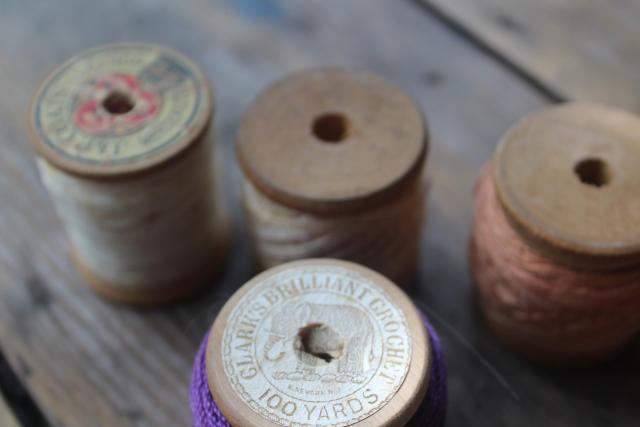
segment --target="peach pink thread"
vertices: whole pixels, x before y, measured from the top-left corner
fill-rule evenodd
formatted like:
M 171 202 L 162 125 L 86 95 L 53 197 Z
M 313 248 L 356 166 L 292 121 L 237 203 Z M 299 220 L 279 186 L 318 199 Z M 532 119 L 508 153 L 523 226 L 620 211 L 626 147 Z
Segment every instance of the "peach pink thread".
M 498 201 L 493 176 L 493 168 L 490 163 L 481 173 L 476 186 L 476 214 L 470 250 L 472 268 L 475 278 L 477 294 L 482 310 L 493 330 L 524 352 L 536 351 L 538 356 L 568 356 L 589 359 L 601 359 L 628 343 L 640 329 L 640 269 L 613 271 L 583 271 L 559 264 L 534 251 L 511 227 Z

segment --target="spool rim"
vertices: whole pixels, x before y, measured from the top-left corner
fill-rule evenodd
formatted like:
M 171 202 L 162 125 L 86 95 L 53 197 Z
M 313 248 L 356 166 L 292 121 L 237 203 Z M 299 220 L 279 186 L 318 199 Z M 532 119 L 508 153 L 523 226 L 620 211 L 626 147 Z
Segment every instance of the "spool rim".
M 157 44 L 140 42 L 125 42 L 100 45 L 80 52 L 65 61 L 53 69 L 42 82 L 33 95 L 30 104 L 28 118 L 28 141 L 38 154 L 54 166 L 68 173 L 81 177 L 97 179 L 115 179 L 143 174 L 174 161 L 196 144 L 204 140 L 211 125 L 214 112 L 214 90 L 201 67 L 185 55 L 169 47 Z M 57 78 L 68 68 L 81 59 L 100 52 L 118 49 L 134 49 L 151 50 L 166 54 L 175 59 L 191 73 L 197 85 L 196 89 L 200 100 L 194 110 L 195 120 L 186 124 L 184 131 L 165 147 L 142 159 L 119 164 L 97 163 L 88 163 L 65 156 L 43 140 L 47 137 L 38 128 L 37 112 L 48 85 Z
M 206 353 L 207 381 L 214 400 L 231 425 L 277 426 L 281 424 L 270 421 L 259 415 L 237 397 L 228 377 L 225 373 L 222 360 L 219 356 L 224 328 L 232 312 L 245 296 L 266 279 L 292 268 L 306 266 L 328 266 L 356 270 L 382 289 L 401 310 L 407 319 L 412 340 L 412 358 L 405 378 L 398 391 L 379 409 L 371 415 L 350 425 L 355 426 L 398 427 L 406 425 L 422 403 L 427 391 L 433 362 L 428 332 L 424 326 L 416 308 L 405 293 L 388 279 L 376 272 L 363 266 L 351 262 L 334 259 L 306 259 L 283 264 L 261 273 L 247 282 L 229 299 L 216 318 L 211 328 Z
M 344 69 L 337 67 L 325 67 L 299 71 L 274 82 L 259 94 L 243 117 L 236 139 L 235 145 L 237 158 L 245 176 L 258 189 L 272 199 L 288 207 L 319 213 L 338 213 L 356 210 L 379 203 L 391 198 L 406 185 L 419 176 L 427 159 L 430 140 L 427 120 L 424 113 L 415 99 L 398 87 L 371 73 Z M 271 99 L 281 95 L 295 85 L 301 86 L 306 81 L 311 83 L 323 76 L 327 79 L 345 85 L 344 80 L 348 79 L 352 87 L 363 86 L 377 86 L 380 91 L 403 98 L 401 103 L 414 117 L 416 128 L 410 131 L 420 136 L 410 143 L 405 143 L 411 153 L 405 155 L 404 164 L 389 172 L 388 176 L 373 185 L 365 184 L 356 189 L 345 187 L 341 194 L 331 194 L 327 191 L 309 187 L 304 188 L 303 174 L 289 180 L 283 179 L 281 170 L 277 178 L 265 170 L 264 164 L 269 163 L 261 160 L 257 148 L 261 136 L 255 133 L 256 124 L 260 117 L 269 112 L 270 108 L 265 108 Z M 290 143 L 289 149 L 295 148 L 299 160 L 308 155 L 316 155 L 315 162 L 322 158 L 317 155 L 347 150 L 346 145 L 353 145 L 355 140 L 361 145 L 369 141 L 358 140 L 364 127 L 362 123 L 353 127 L 352 118 L 342 109 L 346 107 L 343 98 L 332 103 L 324 100 L 320 103 L 330 105 L 323 108 L 307 105 L 303 124 L 296 126 L 286 123 L 282 124 L 295 130 L 304 137 L 295 140 L 308 145 L 304 149 L 295 147 Z M 315 144 L 319 138 L 313 135 L 313 127 L 318 118 L 337 114 L 347 116 L 349 131 L 344 140 L 338 143 Z M 293 169 L 289 163 L 282 169 Z M 362 153 L 372 148 L 362 147 Z M 322 83 L 315 82 L 315 86 L 322 87 Z M 352 105 L 353 111 L 358 112 L 356 106 Z M 327 98 L 337 95 L 332 92 Z M 306 98 L 299 102 L 310 101 Z M 289 99 L 290 104 L 296 99 Z M 407 122 L 406 127 L 413 126 Z
M 528 115 L 507 131 L 500 141 L 493 157 L 493 177 L 499 202 L 515 231 L 535 248 L 544 254 L 563 263 L 576 267 L 594 269 L 621 268 L 640 263 L 640 233 L 627 240 L 616 240 L 607 236 L 607 223 L 611 218 L 603 217 L 591 222 L 590 230 L 577 218 L 573 224 L 565 218 L 562 228 L 548 215 L 543 215 L 537 206 L 550 200 L 557 204 L 558 198 L 552 200 L 550 194 L 555 191 L 565 194 L 569 202 L 576 201 L 587 207 L 590 199 L 598 202 L 606 191 L 622 199 L 626 187 L 619 183 L 621 174 L 616 177 L 619 181 L 594 183 L 584 182 L 578 174 L 578 166 L 585 161 L 599 161 L 603 158 L 606 166 L 621 164 L 615 159 L 640 155 L 640 149 L 633 149 L 630 135 L 625 137 L 625 126 L 635 128 L 640 134 L 640 120 L 634 115 L 625 111 L 604 105 L 585 103 L 567 103 Z M 533 190 L 535 183 L 522 177 L 523 169 L 534 168 L 521 162 L 513 166 L 518 156 L 525 157 L 516 150 L 532 153 L 523 149 L 523 140 L 538 137 L 531 144 L 537 143 L 547 149 L 550 143 L 541 140 L 535 132 L 543 132 L 541 124 L 558 128 L 569 135 L 574 134 L 585 138 L 565 141 L 570 147 L 561 146 L 552 154 L 565 163 L 571 174 L 565 171 L 555 183 L 556 187 L 548 190 L 537 187 Z M 549 159 L 535 172 L 543 179 L 550 174 L 557 173 L 556 159 Z M 577 209 L 569 203 L 557 216 L 567 212 L 576 214 Z M 588 233 L 597 234 L 594 230 L 599 230 L 600 240 L 586 238 Z M 589 133 L 605 135 L 600 142 Z M 604 148 L 592 146 L 600 143 Z

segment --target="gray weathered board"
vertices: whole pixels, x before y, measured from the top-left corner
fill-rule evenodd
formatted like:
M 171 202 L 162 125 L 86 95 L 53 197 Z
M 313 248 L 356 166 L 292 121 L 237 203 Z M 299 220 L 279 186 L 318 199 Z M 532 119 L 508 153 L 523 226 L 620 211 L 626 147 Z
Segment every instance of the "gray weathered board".
M 640 1 L 636 0 L 452 0 L 419 0 L 432 7 L 478 37 L 487 45 L 500 53 L 551 90 L 564 97 L 588 101 L 605 102 L 640 112 L 640 24 Z
M 239 202 L 240 178 L 233 154 L 233 138 L 239 118 L 255 96 L 267 84 L 289 72 L 317 65 L 337 64 L 374 71 L 409 91 L 426 111 L 434 139 L 428 169 L 432 184 L 428 226 L 424 233 L 422 268 L 415 299 L 429 314 L 442 337 L 449 370 L 449 426 L 637 426 L 640 415 L 640 348 L 637 344 L 612 364 L 581 371 L 542 368 L 523 362 L 498 344 L 485 330 L 474 309 L 466 259 L 474 179 L 502 133 L 522 115 L 546 105 L 550 100 L 440 20 L 411 1 L 331 0 L 316 1 L 204 0 L 113 0 L 107 1 L 69 0 L 1 0 L 0 5 L 0 351 L 51 427 L 126 426 L 180 427 L 189 425 L 188 386 L 192 359 L 200 340 L 227 297 L 255 273 Z M 76 52 L 100 43 L 133 40 L 150 41 L 169 45 L 196 59 L 216 86 L 216 132 L 225 198 L 234 219 L 234 247 L 225 273 L 201 299 L 170 308 L 138 310 L 112 305 L 94 296 L 71 267 L 64 232 L 38 179 L 26 139 L 25 116 L 30 96 L 39 82 L 53 67 Z M 28 427 L 41 425 L 25 411 L 15 411 Z M 18 384 L 2 381 L 4 392 Z

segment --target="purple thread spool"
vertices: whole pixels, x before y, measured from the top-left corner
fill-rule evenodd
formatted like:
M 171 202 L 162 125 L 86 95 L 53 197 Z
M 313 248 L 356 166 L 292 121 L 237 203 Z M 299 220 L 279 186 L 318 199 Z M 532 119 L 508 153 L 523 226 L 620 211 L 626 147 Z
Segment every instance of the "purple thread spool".
M 233 351 L 231 345 L 242 346 L 241 341 L 233 341 L 233 331 L 244 331 L 239 335 L 246 336 L 252 335 L 247 333 L 248 329 L 234 329 L 234 325 L 239 325 L 248 318 L 243 318 L 247 313 L 242 307 L 255 307 L 269 290 L 265 289 L 264 283 L 271 283 L 273 288 L 279 283 L 295 283 L 288 280 L 294 277 L 298 278 L 299 287 L 312 286 L 313 282 L 309 282 L 305 285 L 303 280 L 299 279 L 301 271 L 309 277 L 329 277 L 326 282 L 314 284 L 319 287 L 294 298 L 285 298 L 282 293 L 282 299 L 269 308 L 261 320 L 261 326 L 255 328 L 255 339 L 247 341 L 253 349 L 260 348 L 261 343 L 265 343 L 262 349 L 269 345 L 269 340 L 264 333 L 260 333 L 263 329 L 273 331 L 274 325 L 279 325 L 278 316 L 266 313 L 279 313 L 282 306 L 287 307 L 302 307 L 302 310 L 308 309 L 312 297 L 333 291 L 331 283 L 331 275 L 339 275 L 347 271 L 347 275 L 353 274 L 352 278 L 359 286 L 363 284 L 358 282 L 358 274 L 365 273 L 364 281 L 371 278 L 377 281 L 381 279 L 390 284 L 386 279 L 370 270 L 355 264 L 332 260 L 306 260 L 288 264 L 269 270 L 251 281 L 237 293 L 232 298 L 223 310 L 214 324 L 214 328 L 219 324 L 225 324 L 225 333 L 215 333 L 215 342 L 208 342 L 211 334 L 207 334 L 196 357 L 193 371 L 191 387 L 191 407 L 194 427 L 212 427 L 231 426 L 231 424 L 223 414 L 220 408 L 213 398 L 210 387 L 215 388 L 229 376 L 228 370 L 230 365 L 219 365 L 211 369 L 214 365 L 206 359 L 212 359 L 213 353 L 230 355 Z M 405 420 L 410 417 L 404 424 L 392 424 L 410 427 L 424 426 L 431 427 L 439 427 L 444 425 L 447 398 L 446 389 L 446 371 L 441 351 L 440 340 L 424 314 L 420 313 L 414 308 L 415 313 L 419 323 L 428 333 L 428 342 L 423 340 L 422 344 L 430 349 L 429 363 L 425 368 L 428 372 L 428 384 L 424 383 L 422 387 L 423 398 L 409 409 L 403 407 L 397 411 L 407 411 L 406 413 L 397 415 Z M 250 386 L 261 383 L 248 381 L 243 384 L 241 377 L 232 373 L 233 385 L 226 389 L 220 387 L 217 391 L 219 396 L 227 399 L 231 398 L 242 400 L 242 397 L 234 396 L 229 396 L 239 386 L 245 386 L 241 389 L 245 394 L 244 399 L 259 402 L 261 396 L 266 403 L 262 407 L 258 406 L 254 409 L 247 405 L 243 407 L 240 415 L 231 414 L 235 419 L 235 426 L 246 426 L 258 422 L 262 425 L 275 425 L 280 424 L 285 425 L 291 421 L 300 422 L 300 411 L 296 414 L 293 410 L 295 404 L 297 411 L 301 400 L 296 400 L 295 392 L 290 392 L 291 388 L 284 393 L 270 392 L 271 386 L 264 392 L 256 386 L 254 391 Z M 323 421 L 328 425 L 338 422 L 346 422 L 357 425 L 362 421 L 370 421 L 369 416 L 381 416 L 383 420 L 388 421 L 381 412 L 386 404 L 395 394 L 384 395 L 384 391 L 379 395 L 387 399 L 377 406 L 370 405 L 358 412 L 365 412 L 367 416 L 353 417 L 358 414 L 347 414 L 346 405 L 337 407 L 342 411 L 332 414 L 327 410 L 327 419 L 323 419 L 321 410 L 309 410 L 309 408 L 318 408 L 317 402 L 306 406 L 306 416 L 309 420 L 308 425 L 322 425 Z M 393 324 L 393 316 L 398 314 L 402 311 L 394 312 L 393 302 L 400 301 L 404 311 L 408 310 L 404 304 L 409 301 L 403 293 L 393 286 L 391 294 L 383 291 L 377 294 L 380 290 L 375 288 L 369 289 L 365 283 L 363 288 L 359 287 L 355 292 L 355 285 L 351 289 L 346 285 L 342 286 L 342 291 L 350 292 L 354 295 L 358 292 L 371 298 L 368 303 L 378 307 L 378 313 L 383 313 L 381 305 L 376 302 L 380 294 L 389 298 L 386 302 L 392 306 L 385 306 L 384 318 L 391 319 L 389 324 Z M 282 381 L 300 392 L 306 392 L 323 389 L 322 380 L 313 382 L 313 377 L 329 369 L 329 363 L 337 363 L 336 360 L 317 362 L 321 366 L 316 369 L 309 369 L 305 375 L 310 376 L 306 380 L 302 374 L 298 376 L 290 372 L 288 377 L 283 377 L 276 369 L 268 372 L 275 372 L 274 377 L 278 377 Z M 349 360 L 352 353 L 352 348 L 342 348 L 338 345 L 327 344 L 326 352 L 319 355 L 323 357 L 331 358 L 332 352 L 343 353 L 336 356 L 343 360 Z M 397 381 L 401 387 L 410 387 L 415 383 L 417 372 L 410 372 L 408 367 L 404 377 Z M 339 322 L 334 322 L 318 333 L 325 343 L 333 343 L 331 332 L 331 327 L 339 329 Z M 267 371 L 270 363 L 286 365 L 287 358 L 283 356 L 281 362 L 275 357 L 268 358 L 265 351 L 265 359 L 262 363 Z M 333 405 L 344 405 L 336 402 L 349 402 L 349 396 L 353 396 L 351 403 L 357 410 L 359 406 L 353 402 L 359 401 L 356 393 L 348 394 L 346 398 L 333 400 Z M 362 386 L 376 386 L 375 377 L 385 373 L 379 370 L 372 374 L 361 376 L 370 379 Z M 299 360 L 301 357 L 299 351 L 304 343 L 298 339 L 293 345 L 290 357 L 295 353 Z M 241 360 L 245 376 L 252 376 L 255 372 L 250 369 L 251 363 L 247 360 Z M 338 394 L 341 389 L 349 391 L 358 387 L 356 383 L 347 385 L 343 383 L 332 386 L 338 389 Z M 382 354 L 376 355 L 374 349 L 370 360 L 373 366 L 376 358 L 382 361 Z M 361 327 L 362 322 L 350 320 L 350 327 L 354 329 Z M 275 424 L 268 424 L 266 416 L 280 418 Z M 282 404 L 281 398 L 273 396 L 282 396 L 292 398 L 289 402 Z M 411 344 L 419 344 L 420 339 L 413 334 Z M 296 313 L 292 312 L 289 319 L 295 325 Z M 420 394 L 420 386 L 416 386 L 415 397 Z M 412 313 L 407 314 L 408 323 L 411 323 Z M 376 340 L 385 336 L 373 337 L 372 348 Z M 247 390 L 257 395 L 252 398 L 247 394 Z M 349 311 L 339 307 L 348 318 Z M 324 312 L 333 308 L 325 304 Z M 420 354 L 419 349 L 413 348 L 414 354 Z M 234 360 L 231 356 L 227 356 L 227 363 Z M 393 361 L 401 362 L 399 355 L 397 359 L 387 359 Z M 339 419 L 350 415 L 350 420 Z M 225 412 L 229 414 L 230 409 L 228 405 Z M 277 294 L 270 295 L 274 301 Z M 301 361 L 306 363 L 305 354 Z M 224 356 L 217 359 L 223 362 Z M 208 370 L 211 374 L 211 379 L 207 375 Z M 224 317 L 224 321 L 219 321 L 220 317 Z M 402 336 L 402 331 L 399 331 L 398 336 Z M 265 410 L 261 416 L 260 409 Z M 336 297 L 336 301 L 340 301 L 340 297 Z M 290 292 L 296 288 L 289 288 Z M 229 329 L 226 325 L 233 325 Z M 417 366 L 421 363 L 412 363 Z M 291 415 L 289 418 L 282 415 Z M 363 297 L 362 302 L 367 302 Z M 238 408 L 237 403 L 233 407 Z M 264 370 L 261 365 L 260 371 Z M 255 291 L 256 287 L 260 291 Z M 391 342 L 399 339 L 395 338 Z M 314 415 L 317 419 L 312 419 Z M 231 371 L 235 370 L 232 366 Z

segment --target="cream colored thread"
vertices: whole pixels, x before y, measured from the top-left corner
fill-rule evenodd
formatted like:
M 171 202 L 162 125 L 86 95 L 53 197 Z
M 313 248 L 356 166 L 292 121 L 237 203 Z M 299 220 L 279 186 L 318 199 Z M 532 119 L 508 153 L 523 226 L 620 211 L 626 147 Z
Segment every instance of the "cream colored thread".
M 203 268 L 207 260 L 215 257 L 221 232 L 221 214 L 217 206 L 211 145 L 208 141 L 203 141 L 191 149 L 180 158 L 166 166 L 137 177 L 99 180 L 77 177 L 58 169 L 42 158 L 38 158 L 38 166 L 43 183 L 51 194 L 57 211 L 66 228 L 76 255 L 88 270 L 98 278 L 114 286 L 126 288 L 158 288 L 186 277 Z
M 427 185 L 421 178 L 400 196 L 382 205 L 347 214 L 333 215 L 320 215 L 291 208 L 270 199 L 248 181 L 244 180 L 244 202 L 258 260 L 262 267 L 266 268 L 296 259 L 327 257 L 350 260 L 370 267 L 398 282 L 406 282 L 416 271 L 422 225 L 424 221 Z

